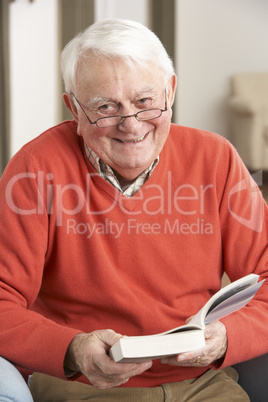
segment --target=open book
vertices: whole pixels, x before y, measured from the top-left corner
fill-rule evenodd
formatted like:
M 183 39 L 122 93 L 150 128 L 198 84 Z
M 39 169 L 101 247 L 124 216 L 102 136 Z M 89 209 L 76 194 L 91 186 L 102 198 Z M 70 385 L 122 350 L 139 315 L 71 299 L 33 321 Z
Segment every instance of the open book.
M 264 281 L 258 282 L 259 276 L 254 274 L 250 274 L 230 284 L 223 288 L 210 298 L 200 311 L 185 325 L 169 330 L 169 331 L 153 335 L 137 336 L 125 336 L 119 339 L 111 348 L 109 352 L 110 357 L 116 362 L 140 362 L 175 355 L 180 353 L 199 349 L 205 346 L 205 338 L 204 333 L 205 325 L 222 318 L 238 310 L 246 305 L 254 296 Z

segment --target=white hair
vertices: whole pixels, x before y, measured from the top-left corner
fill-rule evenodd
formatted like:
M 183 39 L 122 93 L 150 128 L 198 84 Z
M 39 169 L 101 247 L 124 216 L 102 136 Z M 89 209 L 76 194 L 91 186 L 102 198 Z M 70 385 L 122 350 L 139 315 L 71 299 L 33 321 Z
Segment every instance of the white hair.
M 148 62 L 153 62 L 157 64 L 163 72 L 165 81 L 167 81 L 174 73 L 174 68 L 173 63 L 161 42 L 153 32 L 138 22 L 128 20 L 114 19 L 109 20 L 102 20 L 92 25 L 84 31 L 79 34 L 66 45 L 62 53 L 61 60 L 61 68 L 66 92 L 74 92 L 76 88 L 76 72 L 79 60 L 85 55 L 95 57 L 116 58 L 121 59 L 133 66 L 135 64 L 143 67 L 148 66 Z

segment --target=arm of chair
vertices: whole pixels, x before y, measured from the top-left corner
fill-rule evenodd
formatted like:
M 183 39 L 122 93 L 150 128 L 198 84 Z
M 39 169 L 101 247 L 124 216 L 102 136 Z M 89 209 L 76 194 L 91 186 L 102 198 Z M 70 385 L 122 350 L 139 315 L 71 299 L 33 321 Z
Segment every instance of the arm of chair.
M 247 392 L 249 397 L 251 401 L 266 402 L 268 395 L 268 353 L 258 357 L 235 365 L 233 366 L 239 374 L 239 380 L 238 382 L 243 389 Z
M 231 110 L 232 111 L 236 113 L 248 115 L 252 115 L 258 112 L 260 109 L 259 105 L 254 100 L 250 100 L 245 98 L 234 96 L 229 99 L 229 106 Z

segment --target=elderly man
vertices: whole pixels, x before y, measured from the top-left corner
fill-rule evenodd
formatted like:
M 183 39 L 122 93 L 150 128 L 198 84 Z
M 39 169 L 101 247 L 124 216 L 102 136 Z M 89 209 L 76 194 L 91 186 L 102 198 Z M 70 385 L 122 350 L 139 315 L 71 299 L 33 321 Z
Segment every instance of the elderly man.
M 24 402 L 32 399 L 25 386 L 17 381 L 14 387 L 15 364 L 26 377 L 32 373 L 30 388 L 34 399 L 40 401 L 116 400 L 132 401 L 249 400 L 237 383 L 236 373 L 227 366 L 268 351 L 268 296 L 265 283 L 247 307 L 206 327 L 206 346 L 202 349 L 159 360 L 137 363 L 115 363 L 108 355 L 109 348 L 123 335 L 141 335 L 157 333 L 185 323 L 221 286 L 222 273 L 226 271 L 231 281 L 253 272 L 265 279 L 267 275 L 267 208 L 258 189 L 232 146 L 223 138 L 215 134 L 170 124 L 177 79 L 171 61 L 159 40 L 150 30 L 135 22 L 118 20 L 98 22 L 73 39 L 62 52 L 62 69 L 66 92 L 62 99 L 75 118 L 50 129 L 22 148 L 10 162 L 1 180 L 0 325 L 0 351 L 2 367 L 9 366 L 9 379 L 1 370 L 2 395 L 12 398 L 16 388 Z

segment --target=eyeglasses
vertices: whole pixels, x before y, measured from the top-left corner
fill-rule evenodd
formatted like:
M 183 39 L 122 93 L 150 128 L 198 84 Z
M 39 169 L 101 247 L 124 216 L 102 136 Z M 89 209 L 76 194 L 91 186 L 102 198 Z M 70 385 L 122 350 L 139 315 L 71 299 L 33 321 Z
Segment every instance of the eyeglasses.
M 167 111 L 167 103 L 166 90 L 165 93 L 165 107 L 164 109 L 156 108 L 148 109 L 140 111 L 135 114 L 124 116 L 117 115 L 113 116 L 105 117 L 100 118 L 93 122 L 89 118 L 81 104 L 73 93 L 70 94 L 73 96 L 83 112 L 90 124 L 96 124 L 97 127 L 102 128 L 120 125 L 125 119 L 130 117 L 134 117 L 139 121 L 145 121 L 152 120 L 158 118 L 162 115 L 163 112 Z

